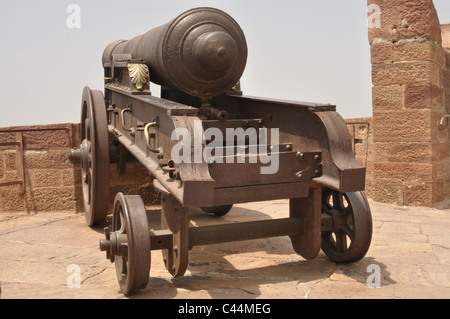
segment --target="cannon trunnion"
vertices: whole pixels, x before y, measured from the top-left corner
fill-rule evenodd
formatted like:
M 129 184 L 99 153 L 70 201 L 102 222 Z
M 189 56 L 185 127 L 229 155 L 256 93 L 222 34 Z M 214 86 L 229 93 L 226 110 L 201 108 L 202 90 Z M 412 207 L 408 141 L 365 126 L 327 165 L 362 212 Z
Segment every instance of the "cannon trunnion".
M 100 248 L 115 265 L 121 290 L 126 295 L 146 287 L 149 279 L 151 250 L 161 250 L 167 270 L 175 277 L 182 276 L 188 267 L 188 250 L 194 246 L 280 236 L 290 236 L 295 251 L 306 259 L 315 259 L 321 248 L 332 262 L 353 262 L 364 257 L 370 245 L 372 230 L 370 208 L 364 195 L 365 171 L 355 160 L 347 127 L 334 105 L 274 100 L 243 95 L 239 84 L 247 59 L 247 47 L 244 35 L 238 24 L 224 12 L 210 8 L 197 8 L 184 13 L 169 23 L 128 41 L 116 41 L 108 46 L 103 55 L 105 74 L 105 93 L 85 88 L 83 93 L 80 148 L 71 151 L 70 159 L 81 164 L 85 213 L 88 226 L 104 221 L 108 213 L 109 164 L 115 162 L 126 175 L 127 154 L 131 154 L 154 175 L 153 185 L 161 194 L 161 228 L 157 231 L 148 222 L 144 204 L 140 196 L 117 194 L 114 202 L 112 224 L 105 229 L 105 238 L 100 241 Z M 195 227 L 189 227 L 189 208 L 200 207 L 207 213 L 222 216 L 229 212 L 235 203 L 289 199 L 289 218 Z M 150 91 L 150 80 L 161 85 L 161 97 L 153 96 Z

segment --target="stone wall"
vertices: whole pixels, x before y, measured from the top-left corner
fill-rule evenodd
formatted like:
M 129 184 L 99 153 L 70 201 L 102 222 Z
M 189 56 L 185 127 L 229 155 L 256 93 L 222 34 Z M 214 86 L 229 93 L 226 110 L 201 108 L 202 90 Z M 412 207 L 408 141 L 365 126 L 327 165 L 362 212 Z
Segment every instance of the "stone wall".
M 20 179 L 21 164 L 17 162 L 17 153 L 15 143 L 18 134 L 23 138 L 23 168 L 25 180 L 25 193 L 21 195 L 21 185 L 0 186 L 0 212 L 24 212 L 31 213 L 41 211 L 66 211 L 83 212 L 81 184 L 81 172 L 79 166 L 69 162 L 68 155 L 70 149 L 79 145 L 79 124 L 61 124 L 56 125 L 4 128 L 0 129 L 0 153 L 0 184 L 10 183 Z M 112 203 L 115 194 L 119 191 L 129 194 L 140 194 L 148 204 L 158 202 L 158 197 L 153 190 L 151 177 L 138 161 L 127 164 L 127 173 L 123 176 L 119 176 L 115 163 L 111 165 L 111 189 L 109 202 Z
M 444 73 L 444 96 L 445 110 L 446 114 L 450 114 L 450 23 L 445 25 L 441 25 L 443 43 L 442 44 L 445 50 L 446 60 L 446 67 Z M 447 165 L 447 188 L 446 195 L 447 199 L 450 198 L 450 167 Z M 449 135 L 449 142 L 450 140 L 450 120 L 449 120 L 447 129 L 446 129 Z
M 381 26 L 369 29 L 369 41 L 371 46 L 373 94 L 373 140 L 374 156 L 372 188 L 371 196 L 376 201 L 393 203 L 401 205 L 433 206 L 446 199 L 448 192 L 448 170 L 449 162 L 448 145 L 449 141 L 448 132 L 438 129 L 439 120 L 445 114 L 444 95 L 444 76 L 446 69 L 446 57 L 442 46 L 441 29 L 435 8 L 432 0 L 409 1 L 403 0 L 368 0 L 368 5 L 377 4 L 381 11 Z

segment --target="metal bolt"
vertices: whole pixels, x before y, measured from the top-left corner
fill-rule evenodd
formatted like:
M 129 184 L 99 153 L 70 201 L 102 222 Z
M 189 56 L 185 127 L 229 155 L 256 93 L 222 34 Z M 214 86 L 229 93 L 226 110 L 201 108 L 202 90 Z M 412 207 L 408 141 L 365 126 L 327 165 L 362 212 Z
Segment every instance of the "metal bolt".
M 319 155 L 315 155 L 314 158 L 316 161 L 320 160 L 320 156 Z
M 107 240 L 110 240 L 110 227 L 105 227 L 104 230 L 105 235 Z
M 303 159 L 304 158 L 304 154 L 300 152 L 297 152 L 296 157 L 299 159 Z
M 296 178 L 298 179 L 302 179 L 303 176 L 301 172 L 299 172 L 296 174 Z

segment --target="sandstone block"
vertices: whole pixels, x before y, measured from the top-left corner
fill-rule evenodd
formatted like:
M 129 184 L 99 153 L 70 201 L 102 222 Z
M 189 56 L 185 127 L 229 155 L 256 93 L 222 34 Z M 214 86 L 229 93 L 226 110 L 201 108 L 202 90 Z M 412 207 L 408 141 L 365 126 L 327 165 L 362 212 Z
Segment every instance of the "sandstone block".
M 4 174 L 4 167 L 3 152 L 0 152 L 0 179 L 3 178 Z
M 437 86 L 443 86 L 443 74 L 439 65 L 426 61 L 419 61 L 417 62 L 401 62 L 385 64 L 378 64 L 372 65 L 372 80 L 374 85 L 392 85 L 396 84 L 400 85 L 405 84 L 433 84 Z
M 24 145 L 26 149 L 31 150 L 36 150 L 54 148 L 71 148 L 72 144 L 71 136 L 69 131 L 65 129 L 60 130 L 38 131 L 34 131 L 24 132 L 23 136 L 24 140 Z
M 33 211 L 76 211 L 75 191 L 75 187 L 61 187 L 59 188 L 37 188 L 27 192 L 27 206 L 28 210 Z
M 404 201 L 403 205 L 410 206 L 429 206 L 427 207 L 433 206 L 434 202 L 433 201 L 433 183 L 423 183 L 416 185 L 409 185 L 405 186 L 404 191 Z
M 18 192 L 17 187 L 12 186 L 10 187 L 4 187 L 0 188 L 0 195 L 2 207 L 2 212 L 23 212 L 26 210 L 25 201 L 25 195 L 19 195 Z
M 389 143 L 389 151 L 388 160 L 391 162 L 399 162 L 422 163 L 430 163 L 432 159 L 433 152 L 431 143 L 407 143 L 404 142 L 400 143 Z
M 398 110 L 403 108 L 404 98 L 404 89 L 402 85 L 395 85 L 383 86 L 374 86 L 372 90 L 372 94 L 373 108 L 374 111 L 383 110 L 394 110 L 398 109 Z
M 450 171 L 450 169 L 446 160 L 442 160 L 444 161 L 437 162 L 435 165 L 436 177 L 437 180 L 441 179 L 445 181 L 446 184 L 447 182 L 447 180 L 450 176 L 449 177 Z
M 445 104 L 445 111 L 446 113 L 450 113 L 450 89 L 446 89 L 445 92 L 444 96 Z
M 450 24 L 444 24 L 446 25 L 441 25 L 442 44 L 443 47 L 447 49 L 450 49 Z
M 81 184 L 81 169 L 77 167 L 78 168 L 68 169 L 61 169 L 63 186 L 70 186 L 77 185 Z
M 448 142 L 444 141 L 445 142 L 436 142 L 432 144 L 432 161 L 436 162 L 441 161 L 445 161 L 449 159 L 449 146 Z
M 0 133 L 0 144 L 3 143 L 12 143 L 16 141 L 15 138 L 15 134 L 13 133 Z M 0 150 L 10 150 L 14 147 L 9 145 L 7 146 L 0 146 Z
M 432 198 L 433 202 L 432 203 L 433 205 L 437 203 L 443 202 L 446 198 L 446 182 L 445 178 L 439 178 L 434 181 L 433 184 Z
M 374 41 L 371 45 L 371 63 L 373 64 L 384 63 L 390 63 L 394 62 L 395 58 L 394 57 L 394 44 L 390 41 Z
M 5 172 L 6 171 L 12 170 L 17 171 L 16 162 L 16 152 L 14 151 L 12 151 L 8 150 L 10 151 L 5 151 L 3 154 Z
M 384 178 L 374 177 L 371 193 L 371 196 L 373 200 L 377 202 L 390 203 L 394 203 L 398 205 L 403 205 L 403 183 L 400 179 Z
M 76 212 L 83 212 L 84 214 L 84 210 L 83 193 L 82 186 L 80 185 L 76 185 L 75 188 L 75 200 Z
M 406 0 L 367 0 L 368 5 L 374 4 L 379 6 L 381 17 L 379 28 L 369 28 L 369 40 L 371 44 L 376 38 L 380 38 L 392 41 L 418 36 L 428 38 L 442 44 L 441 30 L 438 16 L 432 0 L 418 0 L 414 1 Z
M 32 170 L 31 175 L 32 182 L 33 187 L 38 187 L 36 188 L 43 187 L 57 187 L 62 186 L 62 171 L 58 169 L 34 169 L 36 170 Z
M 446 59 L 444 51 L 441 46 L 437 43 L 433 41 L 421 38 L 419 39 L 404 39 L 397 42 L 394 46 L 394 61 L 429 61 L 437 64 L 441 66 L 445 66 L 445 61 Z
M 17 171 L 6 171 L 3 176 L 3 177 L 0 181 L 0 182 L 4 182 L 2 183 L 17 181 L 18 179 L 18 175 Z
M 414 183 L 410 185 L 416 185 L 424 183 L 432 183 L 436 176 L 436 173 L 431 163 L 408 163 L 386 162 L 382 162 L 380 163 L 374 163 L 374 174 L 375 178 L 390 179 L 400 180 L 404 182 Z
M 444 91 L 442 88 L 432 85 L 424 84 L 426 85 L 407 85 L 405 89 L 405 99 L 404 108 L 428 109 L 426 108 L 442 109 L 444 104 Z
M 434 121 L 432 124 L 432 112 L 429 110 L 402 110 L 398 111 L 380 111 L 374 112 L 374 117 L 373 121 L 374 125 L 374 142 L 431 142 L 431 136 L 430 129 L 432 125 L 438 127 Z
M 391 142 L 376 142 L 374 143 L 373 144 L 373 151 L 374 149 L 373 156 L 373 161 L 374 163 L 379 162 L 388 162 L 390 157 Z
M 24 158 L 25 165 L 27 169 L 58 168 L 62 169 L 73 167 L 68 158 L 68 150 L 50 150 L 46 151 L 25 151 Z

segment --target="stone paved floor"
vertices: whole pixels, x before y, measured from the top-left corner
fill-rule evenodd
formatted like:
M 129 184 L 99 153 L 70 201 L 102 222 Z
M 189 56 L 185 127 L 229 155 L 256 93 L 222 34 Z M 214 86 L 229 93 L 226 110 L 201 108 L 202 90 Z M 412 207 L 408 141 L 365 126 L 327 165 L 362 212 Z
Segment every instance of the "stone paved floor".
M 268 299 L 333 298 L 407 299 L 412 298 L 450 298 L 450 210 L 399 207 L 370 201 L 374 223 L 374 233 L 371 248 L 363 260 L 353 264 L 338 265 L 328 261 L 322 251 L 316 260 L 306 261 L 294 253 L 289 238 L 285 237 L 265 239 L 200 247 L 194 247 L 189 256 L 189 269 L 183 278 L 172 279 L 164 267 L 160 251 L 152 251 L 152 268 L 148 287 L 130 298 L 187 299 L 209 298 L 220 299 L 245 299 L 264 298 Z M 41 213 L 33 215 L 0 214 L 0 272 L 1 298 L 7 299 L 50 298 L 84 299 L 125 298 L 119 291 L 114 267 L 98 249 L 98 240 L 103 237 L 102 226 L 92 229 L 86 226 L 83 214 L 68 213 Z M 237 205 L 222 221 L 229 222 L 286 217 L 289 202 L 283 200 Z M 375 265 L 381 274 L 380 288 L 368 288 L 367 281 L 374 276 L 369 265 Z M 67 281 L 75 273 L 70 264 L 80 268 L 81 282 L 80 288 L 68 288 Z M 215 219 L 194 209 L 190 214 L 197 223 L 208 223 Z M 154 223 L 158 223 L 158 212 L 156 208 L 149 212 Z

